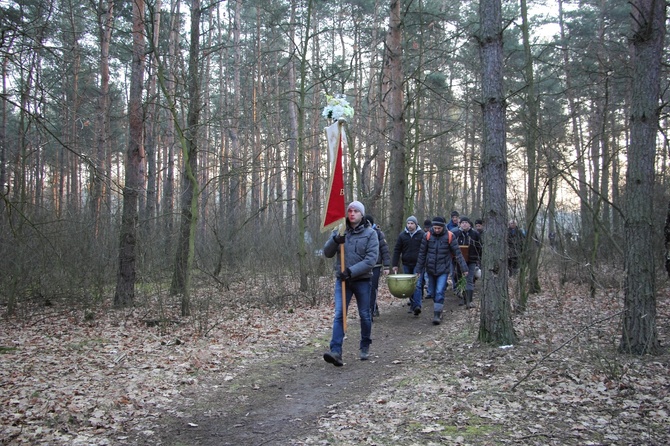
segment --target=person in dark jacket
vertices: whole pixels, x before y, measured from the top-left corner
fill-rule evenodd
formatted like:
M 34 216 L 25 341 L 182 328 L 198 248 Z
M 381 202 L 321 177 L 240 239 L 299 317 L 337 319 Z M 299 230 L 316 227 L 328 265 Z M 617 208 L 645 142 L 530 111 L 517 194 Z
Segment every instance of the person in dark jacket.
M 415 273 L 422 274 L 425 270 L 428 274 L 428 279 L 434 292 L 434 310 L 433 325 L 440 325 L 446 289 L 450 279 L 452 255 L 462 268 L 464 275 L 468 274 L 468 268 L 452 233 L 445 228 L 446 222 L 443 217 L 435 217 L 432 222 L 434 227 L 423 237 L 418 258 Z
M 398 267 L 401 260 L 402 260 L 403 273 L 413 275 L 418 257 L 419 250 L 424 233 L 422 229 L 418 227 L 418 221 L 415 216 L 410 216 L 406 221 L 406 227 L 398 236 L 394 249 L 391 265 L 391 269 L 394 274 L 398 273 Z M 416 315 L 420 314 L 421 310 L 422 293 L 423 285 L 423 274 L 417 279 L 417 287 L 412 297 L 410 310 Z
M 360 360 L 367 360 L 369 356 L 369 348 L 371 341 L 370 291 L 372 272 L 379 255 L 379 240 L 376 232 L 370 226 L 366 226 L 364 218 L 365 209 L 362 203 L 358 201 L 352 201 L 347 208 L 346 224 L 344 235 L 335 230 L 332 235 L 326 242 L 323 249 L 325 257 L 330 258 L 335 257 L 334 267 L 336 278 L 334 290 L 335 294 L 335 314 L 329 352 L 324 353 L 323 357 L 325 361 L 339 367 L 343 365 L 342 356 L 342 346 L 344 338 L 343 315 L 343 309 L 347 307 L 355 294 L 360 320 L 361 333 L 360 348 Z M 339 253 L 341 244 L 344 244 L 344 268 L 342 267 Z M 345 290 L 346 298 L 343 307 L 342 290 L 343 282 L 346 282 Z
M 385 275 L 389 274 L 391 260 L 389 248 L 384 233 L 379 226 L 374 223 L 374 218 L 370 215 L 366 215 L 365 218 L 367 222 L 377 233 L 379 242 L 379 254 L 376 265 L 373 270 L 373 274 L 371 280 L 370 303 L 371 318 L 374 322 L 374 317 L 379 317 L 379 311 L 377 301 L 379 282 L 380 276 L 383 269 Z
M 464 292 L 459 296 L 462 300 L 461 306 L 464 302 L 468 309 L 474 308 L 473 298 L 474 290 L 474 280 L 476 275 L 476 271 L 479 266 L 481 257 L 482 249 L 479 232 L 473 229 L 469 217 L 463 216 L 460 220 L 459 229 L 453 232 L 460 249 L 468 268 L 464 271 L 457 263 L 455 276 L 457 281 L 465 275 L 466 277 L 466 284 Z

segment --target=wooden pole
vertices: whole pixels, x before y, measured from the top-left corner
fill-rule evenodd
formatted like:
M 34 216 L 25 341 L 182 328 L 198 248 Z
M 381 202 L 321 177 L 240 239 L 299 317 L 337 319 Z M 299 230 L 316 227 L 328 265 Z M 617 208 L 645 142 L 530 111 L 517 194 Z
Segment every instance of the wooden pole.
M 341 281 L 341 287 L 342 293 L 341 293 L 343 321 L 343 332 L 346 333 L 347 327 L 347 318 L 346 285 L 346 281 Z M 340 246 L 340 256 L 341 272 L 344 272 L 346 268 L 345 261 L 345 255 L 344 242 Z

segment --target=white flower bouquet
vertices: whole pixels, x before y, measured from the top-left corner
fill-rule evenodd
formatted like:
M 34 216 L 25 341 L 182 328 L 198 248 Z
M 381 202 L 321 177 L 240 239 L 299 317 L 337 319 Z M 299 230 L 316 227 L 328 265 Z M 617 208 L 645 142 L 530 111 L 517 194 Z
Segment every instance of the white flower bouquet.
M 327 105 L 323 108 L 322 116 L 330 120 L 336 121 L 340 118 L 352 118 L 354 115 L 354 109 L 350 105 L 346 99 L 346 96 L 342 94 L 337 94 L 333 96 L 326 94 Z

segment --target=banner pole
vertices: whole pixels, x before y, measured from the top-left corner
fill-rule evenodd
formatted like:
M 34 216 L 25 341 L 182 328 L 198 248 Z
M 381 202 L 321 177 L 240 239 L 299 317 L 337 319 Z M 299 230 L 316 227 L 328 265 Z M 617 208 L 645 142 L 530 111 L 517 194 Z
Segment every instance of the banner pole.
M 342 305 L 343 323 L 343 332 L 346 333 L 347 327 L 347 312 L 346 289 L 346 281 L 341 281 L 341 288 L 342 291 L 341 296 Z M 345 253 L 344 242 L 340 246 L 340 256 L 341 272 L 345 272 Z

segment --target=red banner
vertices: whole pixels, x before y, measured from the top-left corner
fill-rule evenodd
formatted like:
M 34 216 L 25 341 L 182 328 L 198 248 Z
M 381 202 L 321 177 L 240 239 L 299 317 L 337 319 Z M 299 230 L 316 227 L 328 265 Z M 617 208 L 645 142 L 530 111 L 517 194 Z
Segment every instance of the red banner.
M 341 129 L 341 123 L 336 123 L 325 130 L 332 150 L 333 142 L 337 141 L 336 144 L 337 149 L 334 160 L 332 171 L 332 175 L 325 208 L 321 231 L 325 232 L 338 226 L 346 217 L 343 168 L 342 166 L 343 150 L 343 133 Z M 336 139 L 331 131 L 337 129 Z

